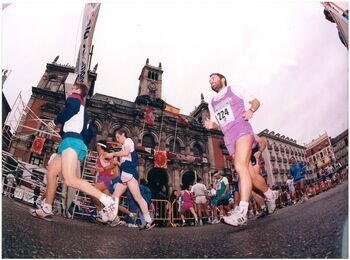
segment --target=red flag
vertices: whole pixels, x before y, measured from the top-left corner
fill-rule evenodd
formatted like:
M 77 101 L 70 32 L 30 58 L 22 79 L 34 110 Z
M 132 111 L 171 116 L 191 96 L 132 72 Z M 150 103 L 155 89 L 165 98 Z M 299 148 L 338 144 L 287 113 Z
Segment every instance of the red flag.
M 154 123 L 155 118 L 154 113 L 153 115 L 152 109 L 148 106 L 147 105 L 146 111 L 145 122 L 150 125 L 155 125 L 155 121 Z
M 31 152 L 35 153 L 40 155 L 41 153 L 46 139 L 45 138 L 40 136 L 36 136 L 35 139 L 32 144 L 31 148 Z
M 184 125 L 188 127 L 189 125 L 188 121 L 184 118 L 179 115 L 178 114 L 177 119 L 178 124 Z
M 157 168 L 167 168 L 167 155 L 166 151 L 164 151 L 154 150 L 154 167 Z

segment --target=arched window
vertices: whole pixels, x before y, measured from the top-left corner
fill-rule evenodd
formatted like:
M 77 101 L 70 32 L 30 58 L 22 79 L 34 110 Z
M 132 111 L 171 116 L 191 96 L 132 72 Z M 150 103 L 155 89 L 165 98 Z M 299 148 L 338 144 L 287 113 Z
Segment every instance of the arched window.
M 193 146 L 193 154 L 196 156 L 203 156 L 203 151 L 201 146 L 197 143 L 196 142 Z
M 148 78 L 151 79 L 151 71 L 148 71 Z
M 155 141 L 152 135 L 150 134 L 145 134 L 143 137 L 142 142 L 142 146 L 152 148 L 156 147 L 155 146 Z
M 57 83 L 56 78 L 55 76 L 51 76 L 49 79 L 47 84 L 45 88 L 48 89 L 53 90 L 57 90 L 57 86 L 55 86 Z
M 178 140 L 175 141 L 175 148 L 174 145 L 174 139 L 171 139 L 169 143 L 169 151 L 179 153 L 181 152 L 181 148 L 180 144 Z
M 158 73 L 155 73 L 155 80 L 158 80 Z
M 58 91 L 63 92 L 64 90 L 64 83 L 61 83 L 59 87 Z

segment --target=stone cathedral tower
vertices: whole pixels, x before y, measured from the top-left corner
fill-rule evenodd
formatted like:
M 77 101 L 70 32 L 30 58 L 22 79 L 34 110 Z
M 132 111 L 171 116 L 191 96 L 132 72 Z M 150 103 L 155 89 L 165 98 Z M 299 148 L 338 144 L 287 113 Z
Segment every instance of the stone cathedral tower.
M 163 74 L 161 62 L 160 64 L 159 62 L 159 66 L 157 67 L 150 65 L 149 64 L 149 60 L 147 57 L 146 63 L 143 68 L 139 77 L 139 83 L 138 96 L 148 95 L 151 99 L 151 100 L 160 99 L 162 98 L 162 72 Z

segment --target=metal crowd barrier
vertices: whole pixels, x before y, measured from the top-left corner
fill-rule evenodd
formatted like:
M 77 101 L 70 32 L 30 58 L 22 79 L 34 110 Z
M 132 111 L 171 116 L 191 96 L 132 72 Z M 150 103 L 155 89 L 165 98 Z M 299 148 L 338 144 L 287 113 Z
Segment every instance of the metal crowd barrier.
M 175 199 L 171 205 L 171 225 L 172 227 L 176 227 L 176 222 L 182 223 L 181 222 L 180 205 L 179 201 Z M 194 220 L 194 217 L 191 212 L 187 211 L 186 211 L 184 215 L 185 220 Z
M 168 200 L 153 199 L 151 200 L 153 205 L 151 214 L 153 215 L 153 220 L 156 221 L 162 221 L 167 225 L 171 223 L 171 212 L 172 206 Z

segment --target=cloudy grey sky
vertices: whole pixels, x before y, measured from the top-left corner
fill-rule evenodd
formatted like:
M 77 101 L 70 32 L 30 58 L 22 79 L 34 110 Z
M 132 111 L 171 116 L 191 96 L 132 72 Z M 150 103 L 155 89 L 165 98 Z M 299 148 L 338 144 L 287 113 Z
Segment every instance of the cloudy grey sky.
M 336 26 L 324 18 L 323 7 L 318 1 L 302 1 L 290 2 L 268 1 L 255 2 L 214 0 L 160 1 L 125 0 L 112 2 L 108 1 L 102 2 L 93 40 L 94 50 L 92 65 L 99 64 L 95 92 L 134 101 L 137 94 L 138 78 L 147 58 L 156 66 L 161 62 L 164 71 L 162 98 L 168 103 L 180 108 L 182 114 L 188 115 L 200 102 L 200 93 L 204 94 L 207 103 L 214 95 L 208 83 L 210 72 L 224 73 L 230 86 L 243 88 L 261 101 L 261 106 L 251 122 L 256 132 L 268 129 L 297 140 L 298 144 L 308 143 L 326 131 L 330 136 L 335 137 L 348 127 L 348 51 L 339 40 Z M 11 106 L 20 91 L 27 102 L 31 94 L 31 87 L 38 83 L 45 70 L 45 65 L 59 55 L 58 63 L 75 65 L 79 44 L 83 6 L 83 2 L 72 3 L 68 1 L 50 2 L 30 2 L 19 1 L 5 8 L 2 13 L 1 67 L 12 70 L 3 90 Z M 335 2 L 343 8 L 348 9 L 346 2 Z

